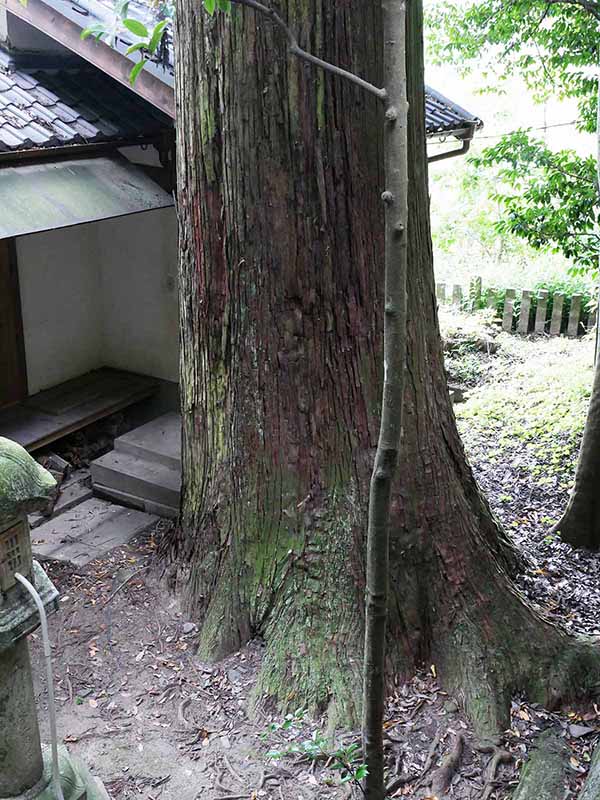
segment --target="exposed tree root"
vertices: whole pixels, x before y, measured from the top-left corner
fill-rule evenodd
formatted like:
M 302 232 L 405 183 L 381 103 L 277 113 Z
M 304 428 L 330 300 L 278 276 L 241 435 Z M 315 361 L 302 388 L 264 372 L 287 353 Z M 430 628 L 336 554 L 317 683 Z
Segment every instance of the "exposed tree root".
M 179 706 L 178 711 L 178 720 L 181 725 L 186 728 L 190 725 L 185 715 L 185 711 L 192 701 L 189 697 L 182 700 Z
M 279 775 L 272 773 L 267 773 L 263 770 L 258 786 L 258 791 L 263 790 L 267 783 L 274 781 L 278 782 L 280 779 Z
M 247 800 L 248 796 L 249 795 L 245 794 L 243 795 L 227 795 L 216 798 L 216 800 Z
M 459 765 L 465 740 L 463 734 L 461 732 L 455 736 L 455 740 L 452 749 L 444 757 L 440 765 L 433 774 L 431 780 L 431 787 L 433 796 L 440 798 L 444 796 L 449 788 L 453 777 Z
M 407 775 L 399 775 L 398 777 L 389 783 L 386 787 L 386 794 L 391 797 L 398 789 L 407 784 L 415 780 L 415 776 Z
M 486 781 L 481 798 L 481 800 L 488 800 L 497 785 L 496 776 L 499 766 L 504 763 L 510 763 L 513 759 L 513 755 L 507 751 L 494 744 L 480 746 L 476 749 L 484 753 L 491 753 L 492 756 L 487 766 L 485 775 Z
M 226 793 L 230 791 L 223 783 L 222 781 L 225 775 L 225 770 L 222 770 L 219 774 L 214 784 L 214 788 L 221 792 L 225 792 Z
M 243 784 L 243 780 L 239 774 L 235 771 L 226 755 L 223 755 L 222 758 L 224 764 L 226 768 L 230 774 L 238 783 Z
M 429 748 L 425 763 L 421 775 L 421 777 L 418 782 L 417 787 L 427 785 L 426 777 L 433 763 L 434 757 L 442 738 L 442 728 L 439 726 Z
M 564 795 L 567 778 L 567 770 L 568 750 L 566 745 L 556 732 L 550 729 L 542 733 L 538 738 L 535 747 L 523 769 L 520 781 L 512 800 L 560 800 Z
M 600 681 L 600 652 L 599 639 L 571 635 L 553 622 L 515 590 L 507 576 L 499 571 L 495 574 L 478 574 L 484 585 L 478 592 L 474 582 L 461 587 L 461 608 L 452 613 L 449 609 L 442 609 L 441 620 L 453 619 L 453 625 L 434 629 L 432 656 L 442 683 L 461 703 L 479 735 L 483 737 L 493 736 L 508 726 L 510 703 L 515 694 L 523 692 L 530 700 L 551 709 L 562 703 L 572 701 L 577 695 L 595 693 Z M 471 597 L 470 608 L 464 601 Z M 456 607 L 457 603 L 454 596 L 452 604 Z
M 415 790 L 430 784 L 431 779 L 427 780 L 427 776 L 432 766 L 435 754 L 442 738 L 442 728 L 439 726 L 429 748 L 425 763 L 421 772 L 420 778 L 414 775 L 399 775 L 386 786 L 386 794 L 390 796 L 401 787 L 409 783 L 416 781 Z M 399 762 L 396 763 L 396 771 L 399 771 Z

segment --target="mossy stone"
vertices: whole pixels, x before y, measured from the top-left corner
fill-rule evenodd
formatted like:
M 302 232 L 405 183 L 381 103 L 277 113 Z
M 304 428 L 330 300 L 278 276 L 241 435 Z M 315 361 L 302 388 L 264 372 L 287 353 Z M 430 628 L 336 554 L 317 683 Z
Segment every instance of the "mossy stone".
M 7 438 L 0 437 L 0 519 L 15 517 L 24 512 L 29 512 L 45 506 L 56 487 L 56 482 L 51 474 L 38 463 L 32 457 L 22 446 Z
M 551 728 L 539 734 L 528 760 L 523 768 L 519 784 L 513 796 L 513 800 L 555 800 L 563 798 L 567 784 L 567 766 L 569 754 L 563 738 Z

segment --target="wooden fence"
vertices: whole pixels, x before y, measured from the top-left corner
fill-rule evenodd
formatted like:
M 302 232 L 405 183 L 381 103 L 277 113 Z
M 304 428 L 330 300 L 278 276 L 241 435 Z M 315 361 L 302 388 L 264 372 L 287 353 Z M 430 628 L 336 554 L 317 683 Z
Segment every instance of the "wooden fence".
M 556 292 L 551 295 L 545 290 L 532 291 L 509 288 L 502 290 L 492 286 L 483 290 L 481 278 L 473 279 L 466 290 L 459 284 L 450 285 L 443 283 L 436 283 L 436 293 L 439 305 L 448 305 L 465 310 L 474 310 L 486 307 L 495 308 L 503 330 L 525 334 L 530 333 L 556 335 L 564 334 L 573 338 L 586 333 L 596 325 L 597 310 L 589 311 L 583 308 L 582 295 L 578 294 L 567 296 L 561 292 Z

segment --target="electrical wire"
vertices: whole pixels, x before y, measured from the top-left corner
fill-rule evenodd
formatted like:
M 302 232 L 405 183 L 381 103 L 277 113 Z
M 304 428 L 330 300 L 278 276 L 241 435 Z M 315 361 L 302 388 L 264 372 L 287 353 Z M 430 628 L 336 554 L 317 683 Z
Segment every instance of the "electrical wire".
M 53 673 L 51 652 L 46 612 L 39 594 L 29 580 L 19 573 L 15 573 L 15 579 L 22 584 L 32 597 L 39 613 L 41 626 L 47 675 L 47 685 L 52 755 L 52 783 L 57 800 L 64 800 L 60 777 L 58 754 L 58 745 Z
M 476 135 L 476 140 L 500 138 L 514 134 L 522 131 L 526 132 L 531 131 L 544 131 L 555 128 L 566 127 L 577 125 L 578 119 L 570 122 L 558 123 L 534 127 L 526 127 L 493 135 Z

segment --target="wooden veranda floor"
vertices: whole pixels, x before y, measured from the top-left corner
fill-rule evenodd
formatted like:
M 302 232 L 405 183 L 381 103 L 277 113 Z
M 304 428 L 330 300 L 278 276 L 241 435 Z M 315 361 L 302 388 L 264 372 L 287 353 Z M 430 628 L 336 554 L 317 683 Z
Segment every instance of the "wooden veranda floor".
M 154 378 L 108 368 L 101 368 L 29 397 L 23 402 L 0 411 L 0 435 L 14 440 L 30 451 L 38 449 L 64 436 L 151 396 L 159 389 L 160 381 Z

